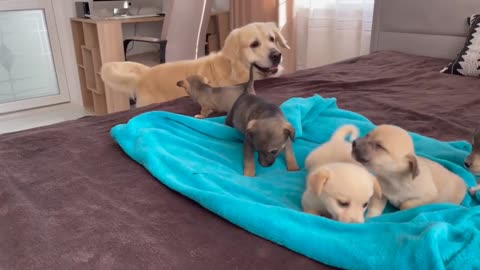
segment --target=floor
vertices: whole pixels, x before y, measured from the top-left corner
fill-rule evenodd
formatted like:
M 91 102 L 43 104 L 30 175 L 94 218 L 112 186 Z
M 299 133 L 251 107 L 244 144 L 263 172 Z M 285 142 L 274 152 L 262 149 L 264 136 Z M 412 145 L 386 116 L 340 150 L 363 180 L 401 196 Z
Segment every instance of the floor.
M 68 103 L 67 104 L 63 104 L 52 106 L 31 110 L 2 115 L 0 115 L 0 134 L 23 130 L 57 123 L 65 121 L 77 119 L 84 116 L 89 115 L 89 113 L 83 109 L 84 108 L 80 105 Z

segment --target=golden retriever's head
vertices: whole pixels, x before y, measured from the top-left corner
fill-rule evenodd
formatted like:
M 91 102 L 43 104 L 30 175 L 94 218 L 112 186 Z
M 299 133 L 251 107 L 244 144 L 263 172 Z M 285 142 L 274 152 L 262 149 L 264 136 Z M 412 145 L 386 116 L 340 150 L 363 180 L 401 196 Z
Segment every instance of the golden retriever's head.
M 279 45 L 284 48 L 290 49 L 285 39 L 278 28 L 274 23 L 269 22 L 267 23 L 252 23 L 236 29 L 231 32 L 226 39 L 221 53 L 232 61 L 238 61 L 242 63 L 247 67 L 253 64 L 257 70 L 267 75 L 275 74 L 279 71 L 279 67 L 282 60 L 282 55 L 277 45 Z

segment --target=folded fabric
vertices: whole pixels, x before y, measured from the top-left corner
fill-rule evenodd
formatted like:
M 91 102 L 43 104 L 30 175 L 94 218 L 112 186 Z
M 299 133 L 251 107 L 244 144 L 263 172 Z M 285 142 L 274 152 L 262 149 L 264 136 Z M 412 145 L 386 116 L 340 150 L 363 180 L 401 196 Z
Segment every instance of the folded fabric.
M 131 119 L 128 123 L 115 126 L 111 132 L 113 137 L 127 154 L 142 165 L 160 181 L 172 189 L 192 199 L 211 211 L 248 231 L 326 264 L 349 269 L 480 269 L 480 208 L 477 201 L 467 194 L 461 206 L 450 204 L 435 204 L 399 212 L 391 207 L 382 216 L 370 219 L 364 224 L 346 224 L 301 212 L 301 197 L 305 187 L 306 170 L 287 172 L 283 154 L 271 167 L 265 168 L 257 164 L 257 177 L 243 177 L 243 135 L 234 129 L 224 125 L 225 117 L 202 120 L 166 112 L 149 112 Z M 317 95 L 309 98 L 294 98 L 287 101 L 281 107 L 289 121 L 293 124 L 297 132 L 294 148 L 299 165 L 303 168 L 306 156 L 321 143 L 327 141 L 336 129 L 345 124 L 355 124 L 364 135 L 375 127 L 368 119 L 356 113 L 339 109 L 335 99 L 325 99 Z M 475 177 L 460 165 L 471 150 L 471 145 L 464 141 L 444 142 L 412 133 L 417 154 L 435 160 L 462 177 L 470 187 L 475 185 Z

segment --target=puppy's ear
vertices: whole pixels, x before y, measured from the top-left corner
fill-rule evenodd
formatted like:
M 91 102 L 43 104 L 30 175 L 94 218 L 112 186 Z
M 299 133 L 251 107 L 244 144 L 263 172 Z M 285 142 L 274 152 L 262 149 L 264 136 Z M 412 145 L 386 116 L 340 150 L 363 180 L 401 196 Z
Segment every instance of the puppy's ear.
M 285 122 L 284 125 L 284 131 L 287 136 L 288 137 L 289 137 L 292 142 L 293 142 L 295 138 L 296 132 L 295 128 L 288 122 Z
M 409 165 L 409 169 L 412 175 L 412 178 L 415 178 L 419 175 L 419 171 L 417 158 L 413 154 L 409 154 L 408 156 L 407 154 L 407 158 Z
M 247 125 L 247 127 L 245 133 L 245 140 L 250 141 L 254 140 L 253 139 L 254 129 L 255 131 L 256 125 L 256 120 L 250 120 Z
M 274 33 L 276 42 L 278 42 L 279 43 L 281 47 L 288 49 L 290 49 L 290 48 L 286 40 L 282 34 L 280 30 L 275 23 L 271 22 L 269 24 L 271 28 Z
M 325 185 L 329 179 L 330 177 L 330 172 L 327 168 L 323 168 L 318 171 L 314 173 L 309 175 L 307 179 L 307 184 L 309 188 L 310 189 L 315 192 L 315 194 L 319 195 L 321 194 L 323 190 Z
M 379 183 L 378 179 L 375 177 L 373 177 L 374 191 L 374 196 L 378 199 L 382 199 L 383 195 L 382 189 L 380 184 Z

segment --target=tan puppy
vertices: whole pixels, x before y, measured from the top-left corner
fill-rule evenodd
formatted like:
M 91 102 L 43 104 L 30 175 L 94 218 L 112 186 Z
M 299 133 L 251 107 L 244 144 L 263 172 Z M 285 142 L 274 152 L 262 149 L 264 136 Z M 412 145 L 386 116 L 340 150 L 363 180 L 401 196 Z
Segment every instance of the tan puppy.
M 309 154 L 305 162 L 306 168 L 310 170 L 319 165 L 322 165 L 333 162 L 338 162 L 359 163 L 355 161 L 352 157 L 352 143 L 348 142 L 345 140 L 347 136 L 350 136 L 350 140 L 355 140 L 359 136 L 359 132 L 356 126 L 350 125 L 344 125 L 336 130 L 329 141 L 321 145 Z
M 380 183 L 384 196 L 393 205 L 401 210 L 415 207 L 431 203 L 449 202 L 459 204 L 462 202 L 466 193 L 466 185 L 462 179 L 439 164 L 428 159 L 416 156 L 413 141 L 408 132 L 399 127 L 388 125 L 380 125 L 365 137 L 354 141 L 352 153 L 355 159 L 366 167 L 376 175 Z M 377 211 L 383 210 L 387 201 L 385 199 L 383 203 Z
M 362 166 L 352 163 L 327 163 L 329 164 L 319 166 L 309 172 L 307 180 L 307 187 L 302 198 L 302 206 L 304 211 L 313 214 L 319 215 L 336 220 L 349 223 L 364 223 L 364 214 L 372 197 L 381 196 L 381 190 L 375 178 Z
M 474 133 L 472 141 L 472 151 L 470 155 L 466 158 L 465 163 L 465 167 L 467 167 L 472 173 L 476 175 L 480 175 L 480 128 L 477 128 Z M 469 190 L 472 196 L 479 190 L 480 190 L 480 184 L 475 187 L 470 188 Z
M 344 139 L 349 135 L 351 140 L 356 139 L 360 133 L 354 125 L 344 125 L 334 133 L 329 141 L 323 144 L 310 153 L 306 160 L 306 166 L 309 171 L 307 179 L 307 187 L 302 200 L 304 211 L 314 214 L 317 214 L 345 222 L 364 222 L 364 213 L 369 201 L 373 206 L 378 205 L 378 201 L 382 201 L 382 192 L 379 184 L 375 177 L 372 175 L 362 166 L 352 158 L 352 145 Z M 370 217 L 382 214 L 369 209 L 367 216 Z
M 277 27 L 274 23 L 252 23 L 234 30 L 227 36 L 223 49 L 219 52 L 194 60 L 190 60 L 161 64 L 151 68 L 132 62 L 115 62 L 105 63 L 102 67 L 101 74 L 103 81 L 115 91 L 121 91 L 137 97 L 137 106 L 144 106 L 149 104 L 167 101 L 186 95 L 185 91 L 177 86 L 177 82 L 193 75 L 205 76 L 211 87 L 231 86 L 248 81 L 250 63 L 255 65 L 255 80 L 278 75 L 282 72 L 281 65 L 282 55 L 277 45 L 289 49 L 286 41 Z

